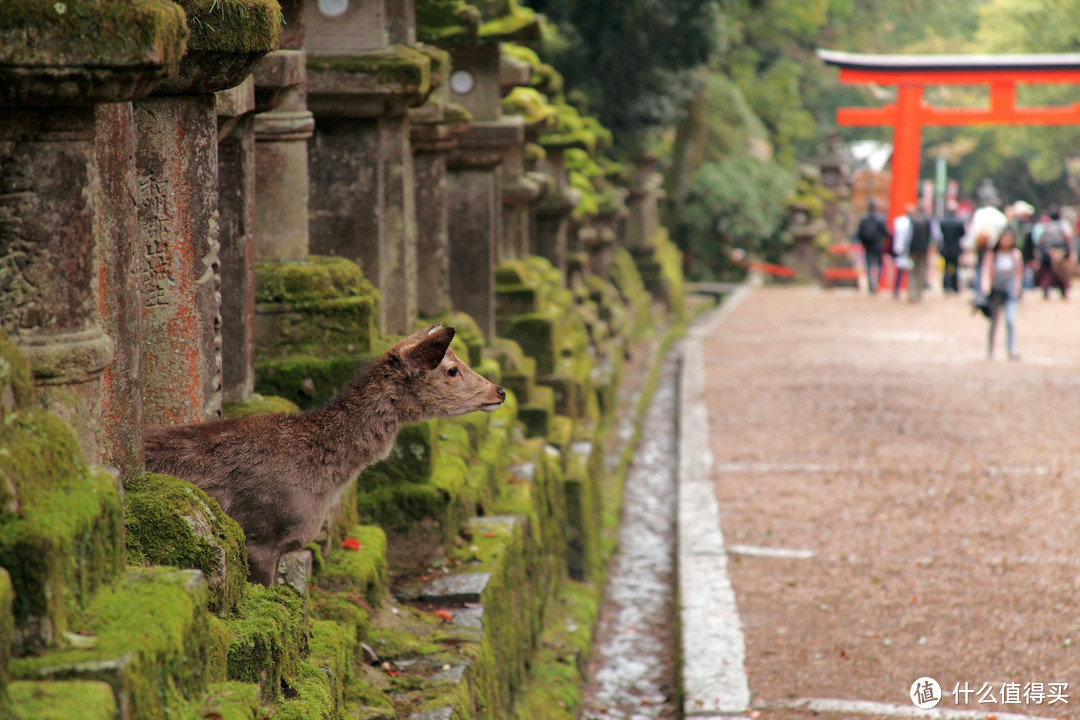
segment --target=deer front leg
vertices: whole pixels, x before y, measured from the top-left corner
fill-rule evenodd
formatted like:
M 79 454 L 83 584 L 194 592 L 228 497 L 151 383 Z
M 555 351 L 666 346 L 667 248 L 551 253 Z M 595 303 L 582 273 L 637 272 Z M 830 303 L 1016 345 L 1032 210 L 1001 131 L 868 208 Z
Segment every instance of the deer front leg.
M 267 586 L 272 586 L 276 584 L 279 562 L 281 554 L 278 549 L 248 543 L 247 549 L 249 568 L 249 581 Z

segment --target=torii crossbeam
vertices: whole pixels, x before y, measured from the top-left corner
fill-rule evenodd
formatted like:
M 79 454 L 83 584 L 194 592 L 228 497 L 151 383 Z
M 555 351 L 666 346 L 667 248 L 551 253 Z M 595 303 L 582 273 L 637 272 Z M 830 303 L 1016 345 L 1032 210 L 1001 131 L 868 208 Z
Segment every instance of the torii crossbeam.
M 848 84 L 867 83 L 898 86 L 897 101 L 877 108 L 838 108 L 837 123 L 843 126 L 893 126 L 892 182 L 889 212 L 889 220 L 902 213 L 905 206 L 916 201 L 920 162 L 921 129 L 925 125 L 1009 124 L 1014 125 L 1057 125 L 1080 124 L 1080 103 L 1058 107 L 1016 107 L 1016 84 L 1080 83 L 1080 53 L 989 55 L 882 55 L 849 53 L 819 49 L 816 54 L 826 63 L 840 68 L 840 81 Z M 990 108 L 938 108 L 927 105 L 922 98 L 925 85 L 990 85 Z

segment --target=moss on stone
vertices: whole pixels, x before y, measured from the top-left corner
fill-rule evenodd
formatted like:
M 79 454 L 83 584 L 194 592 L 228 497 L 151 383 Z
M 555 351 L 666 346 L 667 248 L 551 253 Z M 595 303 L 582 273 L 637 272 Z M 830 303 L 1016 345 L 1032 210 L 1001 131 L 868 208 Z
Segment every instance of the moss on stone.
M 276 706 L 273 718 L 280 720 L 323 720 L 341 717 L 343 708 L 347 653 L 345 640 L 339 627 L 331 621 L 312 621 L 309 656 L 298 664 L 294 674 L 285 680 L 289 688 L 289 695 L 294 697 Z
M 129 66 L 162 65 L 171 72 L 175 70 L 187 46 L 188 31 L 183 11 L 173 3 L 162 0 L 138 0 L 106 2 L 91 0 L 63 0 L 59 2 L 42 2 L 38 0 L 7 0 L 0 15 L 0 64 L 41 67 L 58 66 Z
M 684 288 L 682 254 L 670 238 L 667 228 L 660 226 L 650 241 L 656 249 L 656 258 L 659 263 L 665 299 L 668 304 L 668 308 L 676 320 L 685 319 L 686 313 L 685 292 Z
M 247 583 L 247 561 L 244 535 L 240 526 L 223 512 L 217 501 L 192 484 L 178 478 L 165 475 L 148 474 L 127 481 L 125 485 L 124 508 L 125 539 L 130 563 L 145 565 L 164 565 L 201 570 L 207 579 L 209 590 L 209 610 L 218 613 L 232 613 L 242 599 Z
M 259 689 L 257 685 L 251 683 L 231 682 L 211 684 L 197 716 L 204 719 L 215 718 L 222 720 L 252 720 L 259 715 L 260 706 Z
M 182 706 L 204 695 L 208 682 L 208 663 L 215 642 L 206 608 L 206 585 L 199 572 L 162 568 L 147 568 L 129 571 L 123 580 L 102 588 L 96 595 L 81 621 L 72 630 L 87 639 L 85 646 L 12 661 L 12 674 L 25 680 L 68 679 L 97 680 L 109 683 L 115 696 L 130 704 L 129 716 L 134 720 L 158 720 L 165 715 L 165 707 Z
M 15 594 L 13 610 L 18 629 L 16 647 L 24 651 L 51 643 L 55 635 L 67 630 L 73 613 L 86 605 L 93 590 L 117 575 L 123 566 L 122 525 L 119 491 L 114 476 L 88 467 L 70 426 L 56 416 L 38 411 L 11 415 L 0 429 L 0 487 L 7 489 L 6 503 L 0 509 L 0 566 L 8 569 Z
M 34 397 L 34 389 L 30 364 L 14 342 L 1 327 L 0 330 L 0 419 L 17 409 L 30 407 Z
M 256 390 L 265 395 L 279 396 L 292 402 L 302 409 L 307 409 L 324 404 L 347 386 L 355 375 L 357 362 L 355 358 L 338 356 L 326 358 L 307 355 L 297 355 L 281 359 L 269 359 L 256 362 Z
M 417 39 L 423 42 L 436 43 L 449 40 L 470 40 L 476 38 L 482 19 L 481 11 L 463 0 L 418 0 L 416 4 L 416 27 Z
M 10 688 L 11 704 L 10 712 L 2 717 L 16 720 L 113 720 L 116 716 L 116 702 L 111 687 L 105 682 L 72 680 L 74 681 L 21 681 L 13 683 Z
M 266 53 L 277 49 L 282 29 L 282 15 L 278 0 L 178 0 L 178 4 L 184 9 L 191 33 L 188 43 L 189 51 L 211 51 L 241 53 Z
M 354 648 L 366 638 L 371 628 L 371 605 L 363 595 L 353 591 L 333 592 L 317 586 L 309 588 L 309 600 L 312 617 L 322 620 L 331 620 L 340 626 L 350 647 Z
M 377 295 L 377 291 L 363 275 L 360 266 L 347 259 L 330 256 L 310 256 L 304 260 L 290 261 L 261 261 L 256 263 L 256 301 L 260 303 L 283 303 L 293 305 L 347 296 L 360 295 L 366 296 Z
M 245 401 L 230 401 L 223 403 L 222 413 L 225 418 L 230 418 L 269 413 L 277 414 L 282 413 L 286 414 L 299 412 L 298 405 L 286 399 L 274 396 L 266 396 L 256 393 Z
M 561 586 L 558 594 L 549 610 L 544 629 L 531 663 L 525 691 L 519 695 L 514 707 L 514 717 L 518 720 L 572 720 L 580 715 L 584 682 L 583 671 L 589 656 L 599 608 L 599 586 L 575 582 L 565 582 Z
M 491 18 L 481 24 L 478 33 L 478 40 L 492 42 L 511 41 L 526 42 L 537 41 L 541 40 L 541 18 L 530 8 L 518 6 L 515 0 L 506 0 L 499 3 L 500 7 L 497 13 L 484 12 L 485 18 Z
M 307 648 L 306 619 L 303 602 L 292 590 L 284 587 L 266 587 L 259 585 L 249 585 L 247 593 L 237 612 L 237 617 L 226 620 L 231 635 L 227 673 L 230 680 L 259 684 L 264 700 L 271 703 L 280 695 L 282 678 L 294 675 L 298 662 Z
M 356 549 L 337 548 L 322 568 L 316 581 L 318 587 L 333 592 L 359 593 L 371 607 L 377 607 L 382 601 L 389 586 L 386 558 L 387 539 L 381 527 L 369 526 L 354 526 L 349 533 L 350 538 L 357 540 L 360 546 Z
M 389 48 L 358 53 L 337 55 L 329 54 L 312 54 L 307 57 L 307 68 L 309 75 L 319 74 L 357 76 L 367 76 L 376 87 L 389 91 L 427 95 L 431 90 L 430 59 L 424 53 L 404 45 L 396 45 Z
M 430 478 L 435 459 L 437 445 L 436 440 L 439 421 L 432 420 L 419 423 L 404 425 L 400 430 L 388 458 L 365 469 L 360 475 L 357 481 L 357 487 L 360 492 L 368 492 L 378 487 L 390 484 L 422 482 Z
M 502 109 L 505 113 L 523 116 L 527 125 L 538 126 L 553 122 L 557 114 L 556 109 L 549 104 L 546 97 L 535 89 L 530 87 L 517 86 L 501 100 Z
M 413 523 L 430 519 L 441 521 L 445 519 L 449 500 L 447 493 L 435 485 L 424 483 L 406 483 L 379 487 L 372 491 L 358 493 L 357 498 L 358 511 L 361 522 L 375 523 L 389 530 L 401 532 L 407 531 Z

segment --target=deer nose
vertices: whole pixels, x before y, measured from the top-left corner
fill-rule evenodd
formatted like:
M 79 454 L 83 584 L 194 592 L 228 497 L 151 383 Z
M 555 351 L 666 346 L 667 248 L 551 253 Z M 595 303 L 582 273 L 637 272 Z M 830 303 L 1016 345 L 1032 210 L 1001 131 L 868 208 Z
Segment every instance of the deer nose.
M 505 400 L 506 396 L 506 394 L 505 390 L 501 387 L 497 387 L 496 390 L 497 393 L 501 399 L 501 400 Z

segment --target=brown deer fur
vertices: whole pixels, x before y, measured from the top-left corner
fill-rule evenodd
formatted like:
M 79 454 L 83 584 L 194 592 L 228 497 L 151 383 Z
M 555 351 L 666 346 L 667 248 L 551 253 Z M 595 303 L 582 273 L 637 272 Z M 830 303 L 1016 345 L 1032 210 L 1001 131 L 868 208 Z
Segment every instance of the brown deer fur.
M 350 386 L 322 408 L 300 414 L 264 414 L 199 424 L 156 428 L 145 433 L 146 470 L 176 476 L 193 483 L 218 500 L 225 512 L 239 523 L 245 533 L 251 580 L 266 585 L 275 584 L 280 555 L 304 547 L 317 536 L 328 509 L 337 502 L 343 489 L 367 466 L 386 457 L 402 424 L 438 417 L 451 417 L 478 410 L 493 411 L 505 400 L 505 392 L 466 366 L 449 347 L 455 329 L 434 325 L 397 343 L 362 372 Z

